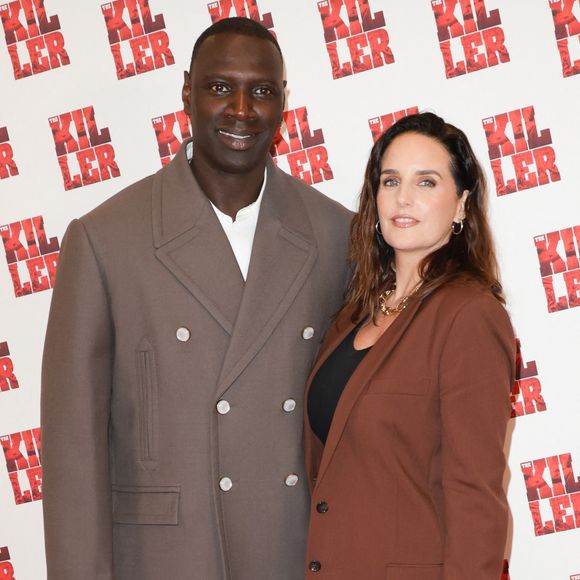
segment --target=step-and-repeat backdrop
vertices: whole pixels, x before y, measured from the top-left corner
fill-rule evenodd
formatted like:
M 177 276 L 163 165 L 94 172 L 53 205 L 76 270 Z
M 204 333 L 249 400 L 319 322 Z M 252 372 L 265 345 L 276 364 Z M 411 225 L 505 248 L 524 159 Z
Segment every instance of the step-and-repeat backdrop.
M 509 470 L 506 476 L 512 519 L 503 580 L 580 580 L 580 335 L 580 139 L 580 0 L 216 0 L 112 0 L 0 0 L 3 38 L 0 42 L 0 435 L 0 579 L 43 580 L 45 576 L 42 529 L 42 436 L 39 426 L 39 380 L 43 339 L 62 235 L 69 220 L 88 211 L 125 186 L 167 164 L 190 131 L 179 97 L 194 40 L 212 21 L 235 15 L 254 17 L 277 35 L 286 58 L 288 97 L 282 136 L 272 153 L 280 167 L 354 209 L 366 160 L 374 140 L 399 117 L 418 110 L 432 110 L 466 131 L 489 177 L 490 211 L 512 320 L 518 337 L 518 374 L 512 392 L 513 411 L 508 442 Z

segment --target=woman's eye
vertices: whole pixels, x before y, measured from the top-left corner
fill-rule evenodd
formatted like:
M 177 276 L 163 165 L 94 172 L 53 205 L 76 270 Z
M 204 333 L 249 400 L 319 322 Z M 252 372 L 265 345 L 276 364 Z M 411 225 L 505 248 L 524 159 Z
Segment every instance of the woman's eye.
M 398 181 L 394 178 L 387 178 L 383 181 L 383 185 L 387 187 L 392 187 L 397 185 L 398 183 Z
M 435 187 L 435 185 L 436 185 L 434 181 L 430 179 L 425 179 L 421 181 L 419 185 L 429 187 Z

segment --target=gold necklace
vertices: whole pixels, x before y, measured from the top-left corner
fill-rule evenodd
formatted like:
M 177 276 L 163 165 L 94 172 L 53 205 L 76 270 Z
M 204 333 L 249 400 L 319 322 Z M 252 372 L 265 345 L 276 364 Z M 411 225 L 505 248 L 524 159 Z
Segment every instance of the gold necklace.
M 391 296 L 396 289 L 396 283 L 392 289 L 382 292 L 379 296 L 379 306 L 382 313 L 386 316 L 391 316 L 399 313 L 403 311 L 406 307 L 411 297 L 419 290 L 421 283 L 419 283 L 409 294 L 405 296 L 398 302 L 396 306 L 391 307 L 387 306 L 386 301 Z

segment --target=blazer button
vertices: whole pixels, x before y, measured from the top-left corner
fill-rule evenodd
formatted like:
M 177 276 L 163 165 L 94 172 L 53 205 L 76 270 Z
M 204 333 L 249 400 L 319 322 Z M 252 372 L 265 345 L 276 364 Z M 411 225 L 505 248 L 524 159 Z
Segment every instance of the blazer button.
M 316 508 L 317 512 L 321 514 L 328 512 L 329 507 L 326 501 L 321 501 L 317 503 Z
M 226 414 L 230 411 L 231 407 L 228 401 L 226 400 L 221 400 L 217 402 L 216 407 L 218 413 L 222 415 Z
M 283 408 L 284 412 L 289 413 L 295 410 L 296 406 L 296 402 L 294 399 L 290 398 L 283 402 Z
M 291 473 L 286 476 L 285 481 L 285 485 L 289 487 L 293 487 L 297 484 L 299 479 L 298 475 L 294 473 Z
M 232 480 L 228 477 L 222 477 L 219 481 L 219 486 L 222 491 L 227 492 L 231 490 L 233 486 L 233 484 Z
M 305 340 L 310 340 L 314 335 L 314 331 L 313 327 L 309 326 L 307 326 L 303 329 L 302 334 L 302 338 Z
M 190 330 L 185 327 L 181 327 L 177 329 L 176 334 L 176 338 L 181 342 L 187 342 L 190 338 Z
M 316 560 L 312 560 L 309 564 L 309 570 L 313 572 L 317 572 L 321 570 L 321 566 L 322 567 L 320 562 Z

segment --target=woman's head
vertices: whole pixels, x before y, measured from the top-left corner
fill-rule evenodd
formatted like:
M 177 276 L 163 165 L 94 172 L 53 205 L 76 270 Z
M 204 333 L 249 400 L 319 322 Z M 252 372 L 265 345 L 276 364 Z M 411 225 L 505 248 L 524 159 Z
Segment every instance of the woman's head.
M 395 253 L 405 253 L 407 258 L 416 259 L 425 293 L 452 279 L 470 279 L 490 288 L 499 300 L 503 301 L 491 235 L 486 214 L 486 187 L 485 176 L 464 133 L 432 113 L 421 113 L 402 118 L 388 129 L 376 142 L 371 152 L 361 193 L 359 210 L 353 221 L 351 232 L 351 254 L 356 270 L 347 298 L 347 303 L 355 303 L 363 310 L 375 313 L 379 293 L 392 286 L 394 282 Z

